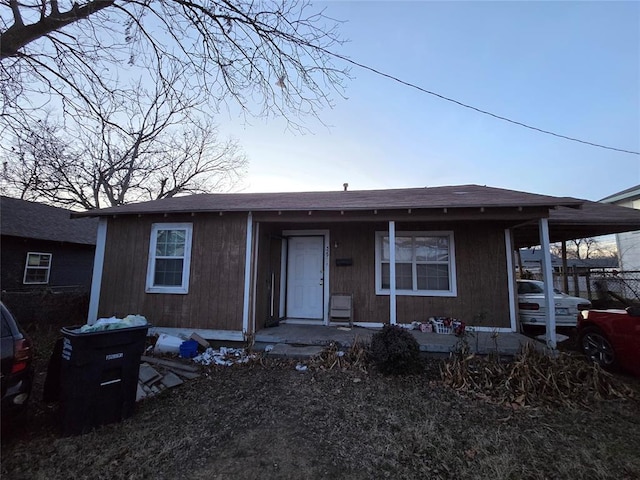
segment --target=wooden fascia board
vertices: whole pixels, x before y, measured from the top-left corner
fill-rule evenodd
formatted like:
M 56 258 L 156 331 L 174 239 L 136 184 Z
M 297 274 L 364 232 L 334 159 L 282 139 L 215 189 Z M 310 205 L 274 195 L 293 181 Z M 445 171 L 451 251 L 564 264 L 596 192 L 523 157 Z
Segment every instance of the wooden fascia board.
M 485 208 L 483 212 L 480 208 L 414 209 L 384 210 L 373 211 L 369 210 L 320 211 L 313 210 L 303 211 L 254 212 L 254 220 L 262 222 L 293 222 L 306 223 L 322 221 L 331 222 L 374 222 L 395 220 L 408 222 L 423 221 L 436 221 L 440 222 L 457 221 L 505 221 L 521 223 L 536 221 L 541 218 L 548 218 L 549 210 L 545 207 L 529 208 L 520 210 L 514 207 L 505 208 Z

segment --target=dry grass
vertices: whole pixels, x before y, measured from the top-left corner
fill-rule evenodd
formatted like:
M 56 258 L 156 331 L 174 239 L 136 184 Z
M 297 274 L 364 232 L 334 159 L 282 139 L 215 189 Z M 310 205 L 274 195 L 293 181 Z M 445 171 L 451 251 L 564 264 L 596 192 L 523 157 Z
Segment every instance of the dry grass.
M 422 374 L 396 377 L 383 376 L 367 364 L 365 349 L 360 345 L 341 355 L 334 345 L 308 364 L 308 371 L 295 371 L 296 362 L 262 359 L 244 366 L 206 368 L 202 377 L 139 404 L 136 415 L 122 423 L 105 426 L 83 436 L 63 438 L 56 431 L 56 411 L 34 402 L 28 430 L 15 437 L 3 437 L 1 474 L 3 479 L 228 479 L 413 478 L 526 479 L 640 479 L 640 404 L 637 397 L 594 397 L 587 411 L 580 402 L 552 403 L 544 408 L 518 408 L 477 400 L 471 389 L 452 389 L 440 378 L 441 361 L 427 361 Z M 638 382 L 626 377 L 614 377 L 638 392 Z
M 477 357 L 463 348 L 442 365 L 441 372 L 444 383 L 456 390 L 473 394 L 477 397 L 506 405 L 520 407 L 526 406 L 533 407 L 549 406 L 588 407 L 598 400 L 633 398 L 635 391 L 618 378 L 603 370 L 597 365 L 586 362 L 583 357 L 568 353 L 556 352 L 552 354 L 534 348 L 527 343 L 519 355 L 511 361 L 502 361 L 495 357 Z

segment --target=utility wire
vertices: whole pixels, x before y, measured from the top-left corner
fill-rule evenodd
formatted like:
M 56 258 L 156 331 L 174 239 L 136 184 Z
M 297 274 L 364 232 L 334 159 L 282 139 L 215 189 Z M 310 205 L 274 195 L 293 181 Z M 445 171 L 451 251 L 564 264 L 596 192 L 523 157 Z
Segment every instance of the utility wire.
M 539 132 L 568 140 L 596 147 L 614 151 L 636 155 L 640 155 L 640 152 L 613 147 L 587 141 L 572 137 L 567 136 L 539 128 L 492 113 L 445 96 L 428 90 L 412 83 L 405 81 L 399 78 L 355 61 L 339 54 L 327 50 L 321 49 L 327 54 L 333 56 L 356 66 L 392 80 L 399 83 L 444 100 L 475 111 L 489 116 Z

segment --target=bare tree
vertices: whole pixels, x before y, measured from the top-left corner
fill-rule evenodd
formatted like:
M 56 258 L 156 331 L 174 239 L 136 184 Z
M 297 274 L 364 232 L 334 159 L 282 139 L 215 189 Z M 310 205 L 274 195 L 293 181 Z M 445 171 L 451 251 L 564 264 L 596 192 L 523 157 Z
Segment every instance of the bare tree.
M 338 22 L 326 16 L 323 10 L 316 10 L 305 0 L 22 0 L 0 0 L 0 97 L 2 101 L 0 115 L 5 127 L 18 130 L 38 119 L 44 106 L 54 106 L 69 112 L 92 110 L 94 115 L 102 114 L 95 98 L 110 96 L 113 102 L 131 102 L 135 96 L 137 79 L 142 79 L 143 83 L 155 82 L 179 95 L 189 92 L 189 101 L 205 102 L 216 111 L 228 99 L 234 99 L 244 112 L 259 115 L 284 115 L 295 126 L 300 115 L 316 115 L 321 107 L 331 105 L 331 94 L 340 93 L 347 71 L 333 66 L 330 49 L 342 42 L 337 33 Z M 99 91 L 99 95 L 87 95 L 91 91 Z
M 22 198 L 75 208 L 90 209 L 117 205 L 137 201 L 171 197 L 179 194 L 231 190 L 242 177 L 247 167 L 247 160 L 234 140 L 218 140 L 216 127 L 207 121 L 195 118 L 179 104 L 173 102 L 170 91 L 158 89 L 150 92 L 138 91 L 138 101 L 131 104 L 96 103 L 98 115 L 85 115 L 71 118 L 67 116 L 64 126 L 53 119 L 34 122 L 29 128 L 14 136 L 11 146 L 2 151 L 4 192 Z
M 615 257 L 616 253 L 609 248 L 596 238 L 592 237 L 577 239 L 567 241 L 567 258 L 572 259 L 584 260 L 588 259 L 610 257 Z M 561 244 L 555 244 L 551 246 L 551 253 L 559 257 L 562 257 L 562 251 Z

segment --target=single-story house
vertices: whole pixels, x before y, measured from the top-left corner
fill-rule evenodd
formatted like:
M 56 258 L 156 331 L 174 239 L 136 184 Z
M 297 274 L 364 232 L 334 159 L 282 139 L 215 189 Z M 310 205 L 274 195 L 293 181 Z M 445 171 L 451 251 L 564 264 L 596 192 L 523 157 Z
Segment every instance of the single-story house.
M 0 200 L 0 222 L 1 244 L 0 263 L 1 273 L 0 282 L 3 291 L 28 291 L 44 289 L 52 290 L 74 288 L 89 292 L 91 284 L 98 220 L 93 218 L 71 219 L 72 211 L 24 200 L 2 196 Z
M 100 217 L 89 317 L 89 323 L 99 317 L 140 314 L 162 329 L 188 329 L 211 339 L 242 340 L 279 320 L 320 326 L 335 323 L 330 313 L 332 295 L 341 294 L 351 297 L 351 319 L 356 325 L 378 326 L 384 323 L 409 323 L 435 316 L 456 317 L 481 330 L 517 331 L 514 254 L 517 248 L 537 244 L 548 246 L 550 241 L 566 240 L 563 224 L 576 229 L 571 214 L 589 202 L 573 198 L 548 196 L 475 185 L 383 190 L 283 193 L 206 194 L 177 197 L 86 212 L 75 215 Z M 593 216 L 586 215 L 578 227 L 586 231 L 599 225 Z M 639 227 L 640 213 L 624 221 Z M 551 228 L 553 212 L 561 210 L 556 228 Z M 550 342 L 555 345 L 555 322 L 550 324 Z M 548 256 L 542 270 L 550 277 L 550 260 Z

